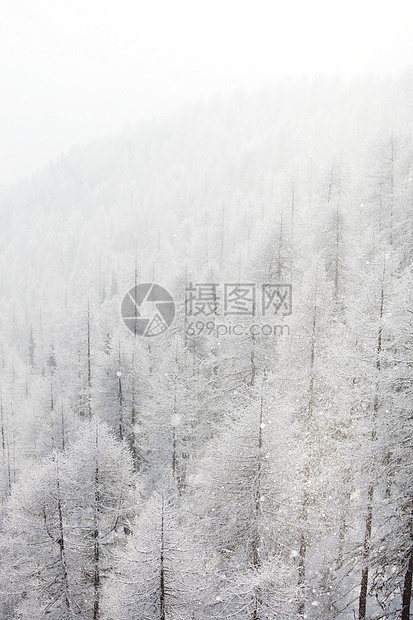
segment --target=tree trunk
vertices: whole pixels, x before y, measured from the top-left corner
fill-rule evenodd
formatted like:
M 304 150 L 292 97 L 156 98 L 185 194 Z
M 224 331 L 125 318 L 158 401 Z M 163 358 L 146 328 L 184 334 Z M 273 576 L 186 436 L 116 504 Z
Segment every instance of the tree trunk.
M 362 571 L 359 601 L 359 620 L 365 620 L 366 616 L 366 607 L 368 587 L 368 581 L 369 569 L 367 565 L 370 548 L 371 535 L 372 517 L 372 504 L 374 489 L 373 485 L 371 483 L 368 490 L 367 513 L 365 525 L 365 531 L 363 547 L 363 557 L 364 565 Z
M 161 538 L 160 561 L 160 620 L 165 620 L 165 606 L 166 602 L 165 581 L 164 553 L 164 499 L 162 495 L 161 514 Z
M 124 433 L 123 426 L 124 428 L 123 411 L 123 401 L 122 384 L 121 377 L 120 364 L 119 362 L 118 381 L 118 399 L 119 421 L 119 437 L 120 441 L 122 441 L 124 437 Z
M 60 554 L 60 562 L 62 569 L 65 604 L 69 614 L 74 618 L 75 616 L 72 608 L 68 575 L 67 563 L 66 562 L 65 541 L 62 508 L 62 504 L 60 494 L 60 488 L 59 457 L 57 454 L 56 459 L 56 472 L 57 502 L 59 525 L 59 541 L 58 539 Z
M 254 495 L 254 506 L 255 520 L 252 547 L 252 565 L 257 568 L 261 565 L 260 550 L 259 516 L 261 509 L 261 481 L 262 459 L 262 448 L 263 444 L 262 437 L 263 403 L 263 396 L 261 393 L 258 435 L 257 465 L 256 478 L 256 485 Z
M 96 427 L 96 446 L 95 461 L 94 484 L 94 526 L 93 535 L 94 543 L 93 548 L 94 570 L 94 577 L 93 579 L 94 595 L 93 620 L 99 620 L 100 592 L 100 553 L 99 530 L 100 493 L 99 488 L 99 465 L 98 454 L 99 450 L 98 435 L 98 427 Z
M 306 574 L 306 560 L 308 540 L 307 532 L 308 512 L 310 501 L 310 495 L 308 489 L 308 485 L 311 477 L 310 458 L 308 454 L 306 464 L 304 470 L 304 490 L 301 510 L 302 530 L 300 540 L 300 544 L 298 570 L 298 614 L 299 618 L 304 618 L 305 608 L 305 597 L 304 593 Z M 311 347 L 310 356 L 310 376 L 308 398 L 308 404 L 305 419 L 306 424 L 313 418 L 314 397 L 314 376 L 315 354 L 315 346 L 317 319 L 316 305 L 317 291 L 317 280 L 316 283 L 313 311 Z
M 87 363 L 88 385 L 88 390 L 87 399 L 88 401 L 87 406 L 89 420 L 91 417 L 91 350 L 90 327 L 90 314 L 89 303 L 88 301 L 87 322 Z
M 255 334 L 251 333 L 251 337 L 252 343 L 251 341 L 250 361 L 251 375 L 250 380 L 248 383 L 249 386 L 254 386 L 255 384 L 255 380 L 257 372 L 257 369 L 255 359 Z
M 402 608 L 401 620 L 410 620 L 410 608 L 412 588 L 413 564 L 413 546 L 410 551 L 410 556 L 407 570 L 405 575 L 403 591 Z
M 413 521 L 411 524 L 411 533 L 412 545 L 410 549 L 410 553 L 408 565 L 405 576 L 403 589 L 402 608 L 401 620 L 410 620 L 410 610 L 412 589 L 413 567 Z M 413 519 L 413 499 L 412 501 L 412 521 Z
M 363 546 L 363 566 L 361 579 L 359 601 L 359 620 L 365 620 L 366 616 L 366 608 L 368 588 L 368 578 L 369 572 L 368 563 L 368 559 L 370 548 L 373 505 L 374 486 L 371 482 L 368 487 L 367 500 L 367 511 L 365 525 L 365 532 Z M 384 306 L 384 282 L 385 268 L 384 266 L 381 290 L 381 294 L 379 314 L 379 327 L 377 339 L 376 356 L 376 383 L 373 404 L 373 414 L 371 438 L 373 442 L 377 439 L 376 423 L 379 407 L 379 380 L 381 369 L 382 331 L 382 321 Z
M 298 614 L 299 618 L 304 618 L 305 608 L 305 592 L 304 594 L 306 575 L 306 559 L 308 539 L 307 538 L 307 533 L 304 528 L 308 521 L 308 517 L 309 495 L 306 488 L 305 488 L 302 506 L 302 516 L 303 530 L 301 534 L 300 543 L 298 569 Z M 309 468 L 307 465 L 305 472 L 305 486 L 307 487 L 309 480 Z
M 0 401 L 1 423 L 1 433 L 2 455 L 3 464 L 7 472 L 7 488 L 9 492 L 11 488 L 11 481 L 10 462 L 9 449 L 8 442 L 6 447 L 5 426 L 4 414 L 3 401 L 0 394 Z

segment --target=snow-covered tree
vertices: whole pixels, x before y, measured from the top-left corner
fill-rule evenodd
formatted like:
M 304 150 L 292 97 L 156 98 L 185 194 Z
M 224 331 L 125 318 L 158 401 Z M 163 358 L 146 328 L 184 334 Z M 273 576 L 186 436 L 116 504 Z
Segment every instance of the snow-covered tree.
M 110 559 L 114 548 L 122 542 L 138 500 L 134 486 L 132 460 L 127 448 L 116 441 L 102 423 L 94 420 L 81 427 L 81 437 L 63 453 L 53 452 L 41 462 L 27 470 L 15 486 L 7 505 L 2 541 L 3 555 L 2 588 L 15 602 L 14 617 L 31 618 L 38 612 L 39 618 L 46 614 L 52 618 L 98 618 L 102 585 L 111 566 Z

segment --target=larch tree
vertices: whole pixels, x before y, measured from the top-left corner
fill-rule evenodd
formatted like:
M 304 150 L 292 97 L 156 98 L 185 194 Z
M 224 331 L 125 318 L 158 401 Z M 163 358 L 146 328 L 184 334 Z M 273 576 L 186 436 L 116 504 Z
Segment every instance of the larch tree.
M 237 414 L 233 420 L 228 419 L 225 430 L 209 445 L 207 455 L 194 476 L 194 484 L 200 486 L 200 497 L 196 510 L 203 524 L 205 548 L 209 550 L 211 568 L 209 578 L 219 596 L 213 597 L 208 606 L 210 617 L 223 618 L 234 616 L 257 620 L 281 609 L 283 614 L 290 608 L 293 591 L 290 587 L 286 595 L 286 579 L 291 581 L 293 567 L 277 528 L 278 523 L 277 516 L 282 490 L 276 465 L 278 458 L 275 434 L 277 408 L 268 404 L 265 381 L 261 375 L 259 384 L 248 397 L 240 395 Z
M 105 615 L 108 620 L 144 618 L 148 620 L 188 620 L 204 618 L 202 593 L 204 586 L 200 577 L 202 561 L 199 551 L 195 547 L 195 540 L 179 513 L 175 501 L 169 496 L 167 483 L 164 489 L 154 493 L 147 501 L 145 507 L 132 525 L 132 533 L 126 546 L 116 554 L 116 562 L 113 575 L 107 584 L 104 603 Z
M 53 452 L 41 462 L 27 470 L 15 486 L 7 506 L 2 542 L 4 562 L 2 577 L 3 591 L 8 592 L 14 602 L 14 617 L 29 618 L 48 616 L 57 620 L 80 618 L 99 619 L 100 615 L 100 602 L 102 585 L 111 566 L 110 559 L 113 549 L 124 540 L 128 522 L 133 515 L 138 498 L 135 494 L 131 457 L 127 449 L 116 441 L 102 423 L 93 420 L 81 428 L 81 438 L 62 453 Z

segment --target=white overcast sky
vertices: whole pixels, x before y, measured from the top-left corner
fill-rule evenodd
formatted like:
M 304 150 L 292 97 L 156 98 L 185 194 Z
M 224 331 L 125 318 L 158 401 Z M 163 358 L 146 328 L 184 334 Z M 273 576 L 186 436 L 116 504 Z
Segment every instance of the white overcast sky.
M 90 0 L 2 0 L 0 18 L 0 184 L 12 182 L 41 168 L 73 144 L 86 143 L 89 139 L 120 131 L 125 124 L 175 109 L 183 102 L 241 86 L 255 87 L 268 80 L 276 82 L 281 76 L 319 73 L 363 74 L 368 71 L 399 72 L 413 63 L 413 8 L 407 0 L 393 2 L 314 0 L 233 1 L 163 0 L 136 1 Z

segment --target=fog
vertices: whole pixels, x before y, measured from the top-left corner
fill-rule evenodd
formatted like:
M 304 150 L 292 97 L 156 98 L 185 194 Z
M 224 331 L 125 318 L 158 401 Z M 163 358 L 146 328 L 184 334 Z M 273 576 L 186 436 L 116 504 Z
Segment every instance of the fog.
M 0 142 L 0 184 L 10 183 L 43 167 L 72 145 L 122 130 L 125 124 L 167 113 L 188 101 L 241 87 L 256 88 L 266 81 L 275 82 L 284 76 L 320 73 L 338 73 L 347 76 L 376 72 L 399 72 L 412 62 L 411 34 L 413 23 L 413 10 L 403 2 L 381 3 L 351 1 L 340 4 L 317 0 L 311 3 L 299 1 L 281 3 L 260 1 L 239 3 L 234 1 L 199 3 L 186 0 L 142 2 L 77 0 L 68 4 L 42 0 L 36 3 L 20 0 L 3 6 L 0 28 L 1 88 Z

